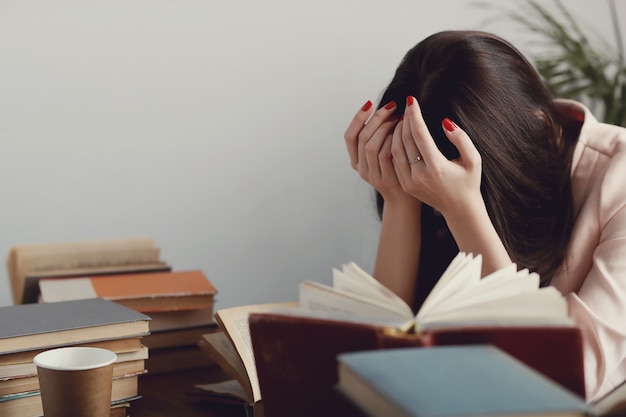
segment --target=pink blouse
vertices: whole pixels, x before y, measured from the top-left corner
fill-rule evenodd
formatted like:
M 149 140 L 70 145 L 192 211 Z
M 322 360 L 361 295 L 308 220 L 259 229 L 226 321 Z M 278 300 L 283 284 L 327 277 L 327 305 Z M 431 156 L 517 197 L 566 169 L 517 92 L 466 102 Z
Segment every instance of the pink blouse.
M 566 259 L 551 283 L 567 297 L 570 315 L 582 329 L 584 337 L 584 352 L 586 391 L 588 401 L 599 398 L 626 379 L 626 128 L 600 123 L 582 104 L 568 100 L 556 100 L 559 110 L 585 121 L 574 153 L 572 167 L 572 187 L 576 220 Z

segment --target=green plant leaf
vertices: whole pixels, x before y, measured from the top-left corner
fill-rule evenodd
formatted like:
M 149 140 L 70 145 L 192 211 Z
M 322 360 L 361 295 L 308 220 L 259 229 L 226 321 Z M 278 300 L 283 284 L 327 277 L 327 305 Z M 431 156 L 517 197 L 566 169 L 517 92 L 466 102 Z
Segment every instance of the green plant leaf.
M 531 56 L 531 60 L 548 87 L 558 97 L 580 100 L 591 100 L 593 107 L 603 109 L 604 114 L 599 118 L 605 122 L 623 126 L 626 121 L 626 69 L 624 49 L 620 27 L 615 7 L 614 0 L 608 0 L 612 18 L 612 23 L 617 48 L 609 48 L 610 43 L 603 39 L 589 36 L 579 24 L 576 17 L 567 8 L 561 0 L 553 0 L 556 12 L 552 12 L 535 0 L 527 0 L 523 7 L 517 7 L 513 10 L 500 6 L 494 6 L 502 14 L 516 24 L 522 27 L 537 38 L 532 44 L 541 47 L 542 52 Z M 493 4 L 477 2 L 476 7 L 494 8 Z

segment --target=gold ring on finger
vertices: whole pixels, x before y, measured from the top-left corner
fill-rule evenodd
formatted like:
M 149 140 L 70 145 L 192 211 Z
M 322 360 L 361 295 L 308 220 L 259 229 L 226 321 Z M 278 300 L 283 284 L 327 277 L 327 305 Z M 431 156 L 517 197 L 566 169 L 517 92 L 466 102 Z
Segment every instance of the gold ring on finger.
M 419 153 L 415 158 L 409 159 L 408 162 L 410 164 L 414 164 L 423 160 L 421 155 Z

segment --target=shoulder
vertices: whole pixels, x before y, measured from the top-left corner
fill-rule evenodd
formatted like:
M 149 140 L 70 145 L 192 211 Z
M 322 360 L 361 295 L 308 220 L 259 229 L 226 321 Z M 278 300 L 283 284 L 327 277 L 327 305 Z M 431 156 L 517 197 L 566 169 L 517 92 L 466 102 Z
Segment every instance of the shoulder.
M 626 203 L 626 188 L 623 183 L 626 178 L 626 128 L 599 122 L 586 107 L 579 103 L 571 100 L 556 100 L 555 103 L 559 111 L 582 118 L 583 123 L 573 156 L 571 175 L 575 204 L 579 209 L 592 195 L 603 200 L 597 202 L 605 214 L 614 213 Z
M 626 128 L 605 123 L 599 122 L 587 107 L 576 101 L 563 99 L 557 99 L 555 102 L 556 107 L 559 112 L 583 122 L 578 141 L 578 148 L 586 148 L 592 152 L 596 152 L 609 158 L 619 153 L 626 151 Z

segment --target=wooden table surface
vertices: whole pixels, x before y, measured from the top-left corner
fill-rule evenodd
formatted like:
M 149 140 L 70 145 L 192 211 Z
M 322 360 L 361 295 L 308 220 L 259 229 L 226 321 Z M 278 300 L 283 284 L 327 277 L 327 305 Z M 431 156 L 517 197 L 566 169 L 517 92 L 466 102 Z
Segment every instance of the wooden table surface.
M 227 374 L 217 366 L 163 373 L 152 375 L 148 374 L 140 376 L 139 383 L 139 394 L 143 397 L 130 403 L 129 417 L 247 417 L 243 406 L 217 404 L 200 400 L 190 392 L 195 384 L 204 384 L 222 381 L 228 379 Z

